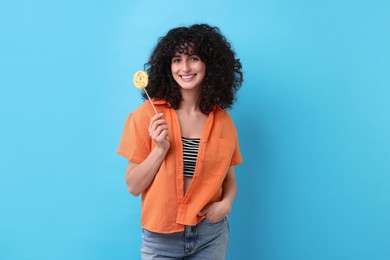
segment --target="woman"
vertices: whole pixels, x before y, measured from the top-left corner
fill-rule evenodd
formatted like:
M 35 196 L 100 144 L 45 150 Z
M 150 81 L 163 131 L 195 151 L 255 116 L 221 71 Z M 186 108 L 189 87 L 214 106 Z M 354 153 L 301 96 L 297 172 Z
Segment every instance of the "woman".
M 233 166 L 242 162 L 236 129 L 231 118 L 225 110 L 231 107 L 235 99 L 235 94 L 243 81 L 240 61 L 236 59 L 234 52 L 217 27 L 212 27 L 206 24 L 188 26 L 173 29 L 160 39 L 146 65 L 150 80 L 147 90 L 153 101 L 154 105 L 159 113 L 155 113 L 150 103 L 146 102 L 128 116 L 117 153 L 129 159 L 125 177 L 129 192 L 135 196 L 142 194 L 142 214 L 141 223 L 143 230 L 141 253 L 143 259 L 226 259 L 229 231 L 227 216 L 231 209 L 237 189 Z

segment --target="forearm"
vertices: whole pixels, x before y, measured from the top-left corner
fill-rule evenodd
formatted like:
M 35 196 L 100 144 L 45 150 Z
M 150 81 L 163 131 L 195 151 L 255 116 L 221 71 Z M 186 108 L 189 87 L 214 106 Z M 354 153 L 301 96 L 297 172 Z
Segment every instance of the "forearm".
M 128 187 L 128 190 L 132 195 L 137 196 L 143 192 L 152 182 L 162 163 L 165 158 L 167 151 L 158 147 L 155 147 L 146 159 L 142 163 L 138 164 L 132 163 L 130 162 L 128 167 L 126 173 L 125 179 Z
M 200 216 L 205 216 L 208 222 L 215 223 L 217 222 L 228 215 L 232 208 L 232 205 L 236 195 L 237 191 L 237 186 L 233 167 L 230 167 L 222 185 L 223 190 L 222 199 L 221 201 L 215 202 L 208 205 L 204 208 L 197 214 Z
M 168 137 L 168 131 L 167 122 L 162 118 L 164 114 L 160 113 L 153 116 L 150 122 L 149 129 L 148 128 L 149 134 L 155 145 L 154 147 L 148 156 L 142 163 L 138 164 L 130 162 L 126 171 L 126 175 L 125 177 L 129 192 L 135 196 L 137 196 L 143 192 L 152 182 L 162 163 L 169 149 L 170 145 Z
M 236 179 L 234 173 L 234 168 L 232 167 L 230 167 L 227 175 L 223 183 L 223 188 L 222 201 L 227 203 L 227 204 L 229 207 L 229 213 L 231 210 L 231 208 L 237 193 L 237 186 Z

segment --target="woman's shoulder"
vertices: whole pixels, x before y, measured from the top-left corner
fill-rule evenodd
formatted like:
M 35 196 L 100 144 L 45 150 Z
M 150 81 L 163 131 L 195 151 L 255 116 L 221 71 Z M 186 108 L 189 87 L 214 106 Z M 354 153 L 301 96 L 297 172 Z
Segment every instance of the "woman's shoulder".
M 233 120 L 231 116 L 228 111 L 220 108 L 219 108 L 215 110 L 214 111 L 214 120 L 213 127 L 215 131 L 214 132 L 218 134 L 220 138 L 233 141 L 237 139 L 237 130 Z
M 214 127 L 217 129 L 219 129 L 225 133 L 225 134 L 230 133 L 234 135 L 235 137 L 237 134 L 237 132 L 235 124 L 231 116 L 228 111 L 221 108 L 219 108 L 214 110 Z
M 155 111 L 153 107 L 154 106 L 157 110 L 157 112 L 163 112 L 166 110 L 164 109 L 169 109 L 169 106 L 166 101 L 162 100 L 158 100 L 152 99 L 152 103 L 148 100 L 146 100 L 134 110 L 131 113 L 132 116 L 138 118 L 147 116 L 151 118 L 152 117 L 155 115 Z
M 216 106 L 213 112 L 214 112 L 216 120 L 220 120 L 222 122 L 231 123 L 229 124 L 234 124 L 233 120 L 228 111 L 219 107 L 220 106 Z
M 141 115 L 145 114 L 148 114 L 149 112 L 148 105 L 147 107 L 147 102 L 145 101 L 142 103 L 137 107 L 130 113 L 133 116 Z

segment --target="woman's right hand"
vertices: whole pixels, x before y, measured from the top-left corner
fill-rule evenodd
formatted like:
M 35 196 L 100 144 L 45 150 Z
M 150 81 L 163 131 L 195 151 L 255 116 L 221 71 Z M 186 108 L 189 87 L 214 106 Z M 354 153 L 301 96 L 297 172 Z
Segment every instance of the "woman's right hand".
M 153 116 L 150 122 L 149 129 L 149 134 L 156 144 L 156 146 L 166 152 L 169 148 L 170 144 L 168 136 L 168 126 L 167 121 L 166 121 L 162 118 L 164 114 L 160 113 L 154 116 Z

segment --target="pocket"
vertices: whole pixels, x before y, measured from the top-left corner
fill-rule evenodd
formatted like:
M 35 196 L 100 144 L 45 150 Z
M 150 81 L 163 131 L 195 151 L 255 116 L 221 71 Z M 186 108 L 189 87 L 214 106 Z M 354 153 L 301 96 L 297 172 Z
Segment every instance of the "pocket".
M 224 217 L 220 220 L 218 222 L 212 223 L 206 220 L 206 218 L 203 219 L 204 222 L 211 225 L 215 225 L 220 224 L 226 221 L 227 217 L 226 216 Z
M 142 237 L 143 239 L 147 239 L 157 237 L 159 233 L 152 232 L 146 229 L 142 228 Z
M 148 231 L 147 230 L 142 228 L 142 239 L 144 239 L 150 236 L 149 235 L 148 233 L 150 232 Z
M 234 144 L 230 141 L 223 139 L 220 138 L 216 139 L 211 139 L 207 144 L 207 145 L 204 163 L 206 167 L 207 164 L 208 169 L 212 169 L 209 173 L 215 175 L 226 174 L 231 162 L 232 157 L 234 152 Z

